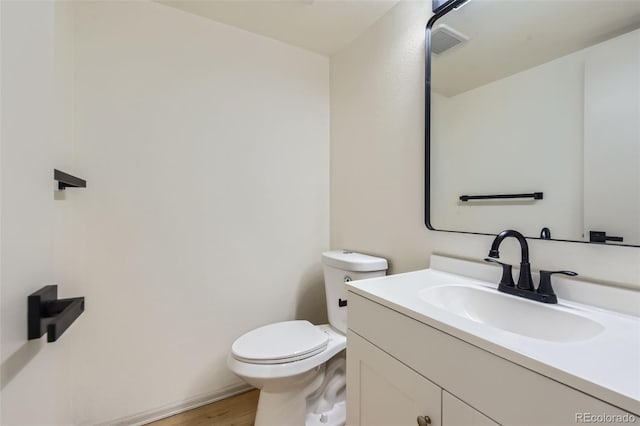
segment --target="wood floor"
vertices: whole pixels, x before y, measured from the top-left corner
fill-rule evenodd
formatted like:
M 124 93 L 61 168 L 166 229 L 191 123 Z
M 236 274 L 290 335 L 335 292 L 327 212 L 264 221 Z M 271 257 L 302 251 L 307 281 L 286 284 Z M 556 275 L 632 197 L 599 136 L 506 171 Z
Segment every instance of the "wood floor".
M 255 418 L 259 392 L 258 390 L 254 390 L 226 399 L 216 402 L 148 424 L 147 426 L 205 426 L 209 425 L 222 426 L 253 426 Z

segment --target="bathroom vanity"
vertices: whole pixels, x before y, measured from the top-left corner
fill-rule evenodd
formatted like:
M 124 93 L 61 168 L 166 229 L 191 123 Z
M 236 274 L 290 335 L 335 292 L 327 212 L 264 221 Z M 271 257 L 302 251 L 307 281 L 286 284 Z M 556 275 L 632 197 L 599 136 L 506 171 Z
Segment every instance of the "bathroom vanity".
M 638 306 L 638 292 L 612 288 L 608 303 L 617 300 L 631 302 L 625 314 L 562 299 L 579 285 L 584 294 L 597 294 L 602 286 L 563 279 L 555 281 L 559 305 L 548 305 L 500 293 L 495 290 L 500 271 L 490 266 L 432 255 L 432 269 L 348 283 L 349 317 L 347 375 L 348 425 L 432 425 L 455 426 L 488 425 L 564 425 L 586 423 L 613 424 L 640 422 L 640 319 L 632 314 L 633 306 Z

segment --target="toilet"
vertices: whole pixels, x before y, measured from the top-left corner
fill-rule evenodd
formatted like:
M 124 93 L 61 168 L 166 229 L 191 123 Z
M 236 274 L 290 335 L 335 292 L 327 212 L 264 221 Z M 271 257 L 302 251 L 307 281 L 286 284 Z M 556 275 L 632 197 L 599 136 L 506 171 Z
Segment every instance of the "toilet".
M 347 292 L 344 283 L 354 280 L 384 276 L 388 267 L 386 259 L 344 250 L 323 252 L 322 259 L 329 324 L 315 325 L 303 320 L 280 322 L 257 328 L 241 336 L 233 343 L 228 359 L 228 368 L 260 391 L 255 426 L 343 426 L 346 419 L 346 362 L 345 357 L 347 322 Z

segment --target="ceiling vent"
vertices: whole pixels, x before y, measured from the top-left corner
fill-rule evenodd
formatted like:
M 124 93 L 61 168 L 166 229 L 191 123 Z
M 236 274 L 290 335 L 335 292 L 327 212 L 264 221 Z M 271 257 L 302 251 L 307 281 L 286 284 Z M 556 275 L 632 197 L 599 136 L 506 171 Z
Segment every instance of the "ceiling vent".
M 431 52 L 438 55 L 444 52 L 469 40 L 470 39 L 457 31 L 443 24 L 433 30 L 431 34 Z

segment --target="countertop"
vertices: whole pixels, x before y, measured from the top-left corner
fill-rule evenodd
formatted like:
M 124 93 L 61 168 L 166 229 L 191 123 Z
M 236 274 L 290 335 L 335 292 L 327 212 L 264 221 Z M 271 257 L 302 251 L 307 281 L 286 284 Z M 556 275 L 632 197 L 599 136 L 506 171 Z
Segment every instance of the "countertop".
M 517 334 L 460 316 L 426 302 L 417 296 L 419 292 L 431 287 L 454 284 L 474 285 L 495 291 L 496 284 L 433 269 L 427 269 L 418 271 L 346 283 L 348 290 L 492 353 L 634 414 L 640 415 L 640 318 L 633 316 L 560 299 L 558 305 L 552 305 L 551 309 L 567 310 L 578 315 L 586 316 L 604 325 L 604 330 L 595 336 L 584 340 L 565 342 L 551 342 Z M 518 312 L 514 308 L 513 321 L 526 321 L 527 318 L 518 317 Z M 541 303 L 519 298 L 529 303 Z

